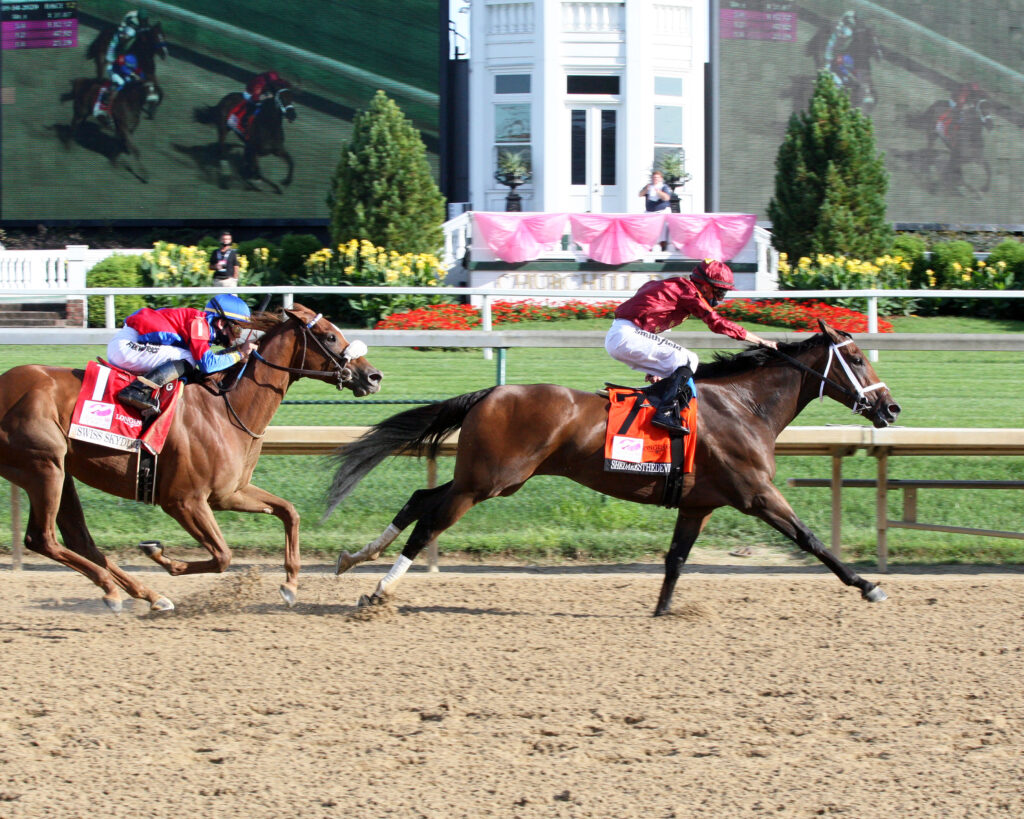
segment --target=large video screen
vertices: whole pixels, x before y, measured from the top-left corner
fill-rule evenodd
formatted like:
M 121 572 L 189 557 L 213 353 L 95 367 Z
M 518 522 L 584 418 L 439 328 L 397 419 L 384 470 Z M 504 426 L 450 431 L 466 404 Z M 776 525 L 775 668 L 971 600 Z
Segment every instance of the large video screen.
M 223 224 L 323 222 L 329 185 L 356 111 L 366 108 L 378 88 L 386 92 L 420 130 L 436 169 L 439 107 L 439 28 L 437 0 L 174 0 L 167 2 L 110 2 L 106 0 L 3 1 L 0 215 L 4 222 L 149 223 L 208 220 Z M 288 93 L 261 102 L 234 122 L 245 137 L 226 125 L 233 105 L 224 98 L 243 91 L 255 76 L 272 70 L 290 86 Z M 135 57 L 116 69 L 141 78 L 126 83 L 109 104 L 109 114 L 95 111 L 97 81 L 105 72 L 108 55 Z M 142 23 L 109 52 L 105 44 L 129 11 L 144 11 Z
M 1024 0 L 887 0 L 877 3 L 854 0 L 721 0 L 720 21 L 721 83 L 720 210 L 755 212 L 763 218 L 774 189 L 775 157 L 792 113 L 806 109 L 817 71 L 825 69 L 850 92 L 852 101 L 872 119 L 878 149 L 884 153 L 889 176 L 888 219 L 901 223 L 978 224 L 1010 225 L 1023 222 L 1020 205 L 1024 174 Z

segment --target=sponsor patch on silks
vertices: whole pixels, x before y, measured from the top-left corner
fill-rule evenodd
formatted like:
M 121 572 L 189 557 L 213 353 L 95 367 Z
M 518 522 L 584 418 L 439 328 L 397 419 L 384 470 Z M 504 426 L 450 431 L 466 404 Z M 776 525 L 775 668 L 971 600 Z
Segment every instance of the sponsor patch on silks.
M 649 424 L 655 410 L 641 391 L 633 388 L 608 386 L 609 410 L 605 446 L 605 471 L 663 475 L 670 473 L 672 466 L 671 437 L 668 432 Z M 683 438 L 683 472 L 693 472 L 696 445 L 697 399 L 695 395 L 683 414 L 683 423 L 691 432 Z
M 165 442 L 183 384 L 177 380 L 157 391 L 162 413 L 146 428 L 139 410 L 119 404 L 115 395 L 136 377 L 122 370 L 91 361 L 87 365 L 82 387 L 78 397 L 68 434 L 70 438 L 125 451 L 137 451 L 142 445 L 155 454 L 159 454 Z

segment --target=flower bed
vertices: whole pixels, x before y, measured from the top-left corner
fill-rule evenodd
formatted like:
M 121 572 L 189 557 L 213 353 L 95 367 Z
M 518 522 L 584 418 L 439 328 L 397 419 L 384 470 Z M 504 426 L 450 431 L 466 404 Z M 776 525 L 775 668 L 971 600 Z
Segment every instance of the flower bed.
M 751 301 L 745 298 L 725 301 L 718 309 L 721 314 L 737 322 L 746 321 L 812 332 L 818 332 L 818 319 L 822 319 L 834 328 L 851 333 L 868 332 L 867 315 L 850 309 L 818 301 L 797 301 L 788 299 Z M 892 332 L 893 328 L 890 322 L 878 319 L 878 332 Z
M 570 301 L 558 304 L 545 304 L 528 301 L 498 301 L 493 303 L 491 308 L 493 325 L 512 324 L 527 321 L 548 321 L 599 318 L 611 318 L 619 302 L 590 303 L 578 301 Z M 467 330 L 481 327 L 481 316 L 478 309 L 469 305 L 430 305 L 405 312 L 393 314 L 377 322 L 374 329 L 405 330 L 418 329 L 441 330 Z

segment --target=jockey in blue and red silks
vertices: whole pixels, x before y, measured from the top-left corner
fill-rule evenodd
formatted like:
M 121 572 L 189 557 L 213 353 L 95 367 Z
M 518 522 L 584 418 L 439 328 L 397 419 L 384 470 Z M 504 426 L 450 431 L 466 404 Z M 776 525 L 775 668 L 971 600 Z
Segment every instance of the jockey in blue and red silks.
M 218 294 L 201 310 L 193 308 L 144 308 L 127 317 L 124 327 L 108 342 L 107 357 L 110 363 L 139 376 L 116 396 L 124 403 L 149 414 L 157 412 L 160 406 L 152 392 L 177 379 L 195 373 L 207 374 L 221 371 L 247 358 L 256 345 L 249 340 L 233 348 L 238 339 L 240 322 L 248 321 L 252 314 L 244 301 L 233 294 Z M 232 348 L 220 353 L 212 351 L 211 344 Z
M 696 354 L 659 334 L 693 316 L 698 317 L 714 332 L 757 345 L 777 347 L 777 343 L 760 337 L 717 313 L 714 309 L 729 290 L 735 289 L 734 276 L 728 265 L 716 260 L 704 260 L 694 268 L 688 279 L 680 276 L 644 283 L 632 297 L 618 306 L 612 326 L 606 335 L 605 348 L 611 357 L 647 375 L 646 380 L 657 385 L 647 390 L 648 400 L 657 408 L 650 423 L 678 434 L 688 434 L 689 430 L 681 425 L 679 402 L 684 410 L 690 396 L 677 403 L 680 393 L 696 370 L 698 361 Z
M 290 83 L 284 79 L 275 71 L 269 70 L 254 76 L 247 84 L 242 94 L 243 100 L 232 109 L 227 118 L 227 125 L 238 133 L 243 139 L 247 137 L 249 127 L 259 110 L 262 102 L 273 98 L 276 92 L 282 88 L 290 88 Z
M 104 57 L 106 78 L 99 91 L 93 113 L 98 119 L 108 116 L 111 104 L 115 95 L 126 84 L 134 79 L 142 79 L 136 56 L 130 52 L 141 29 L 148 24 L 147 13 L 143 10 L 127 12 L 111 39 Z

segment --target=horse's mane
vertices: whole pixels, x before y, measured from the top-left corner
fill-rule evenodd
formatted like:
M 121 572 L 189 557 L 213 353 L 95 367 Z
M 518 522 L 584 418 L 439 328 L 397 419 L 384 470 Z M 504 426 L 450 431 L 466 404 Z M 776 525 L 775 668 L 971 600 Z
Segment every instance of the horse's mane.
M 251 315 L 250 320 L 238 324 L 244 329 L 250 329 L 266 333 L 283 323 L 287 317 L 283 312 L 256 312 Z
M 700 363 L 695 374 L 695 379 L 699 380 L 729 377 L 767 366 L 787 365 L 786 361 L 769 348 L 758 346 L 753 346 L 735 354 L 716 353 L 713 361 L 706 363 Z M 798 357 L 809 349 L 828 343 L 829 339 L 824 333 L 818 333 L 804 340 L 795 342 L 779 342 L 778 350 L 792 357 Z M 850 337 L 845 333 L 839 331 L 842 336 Z

